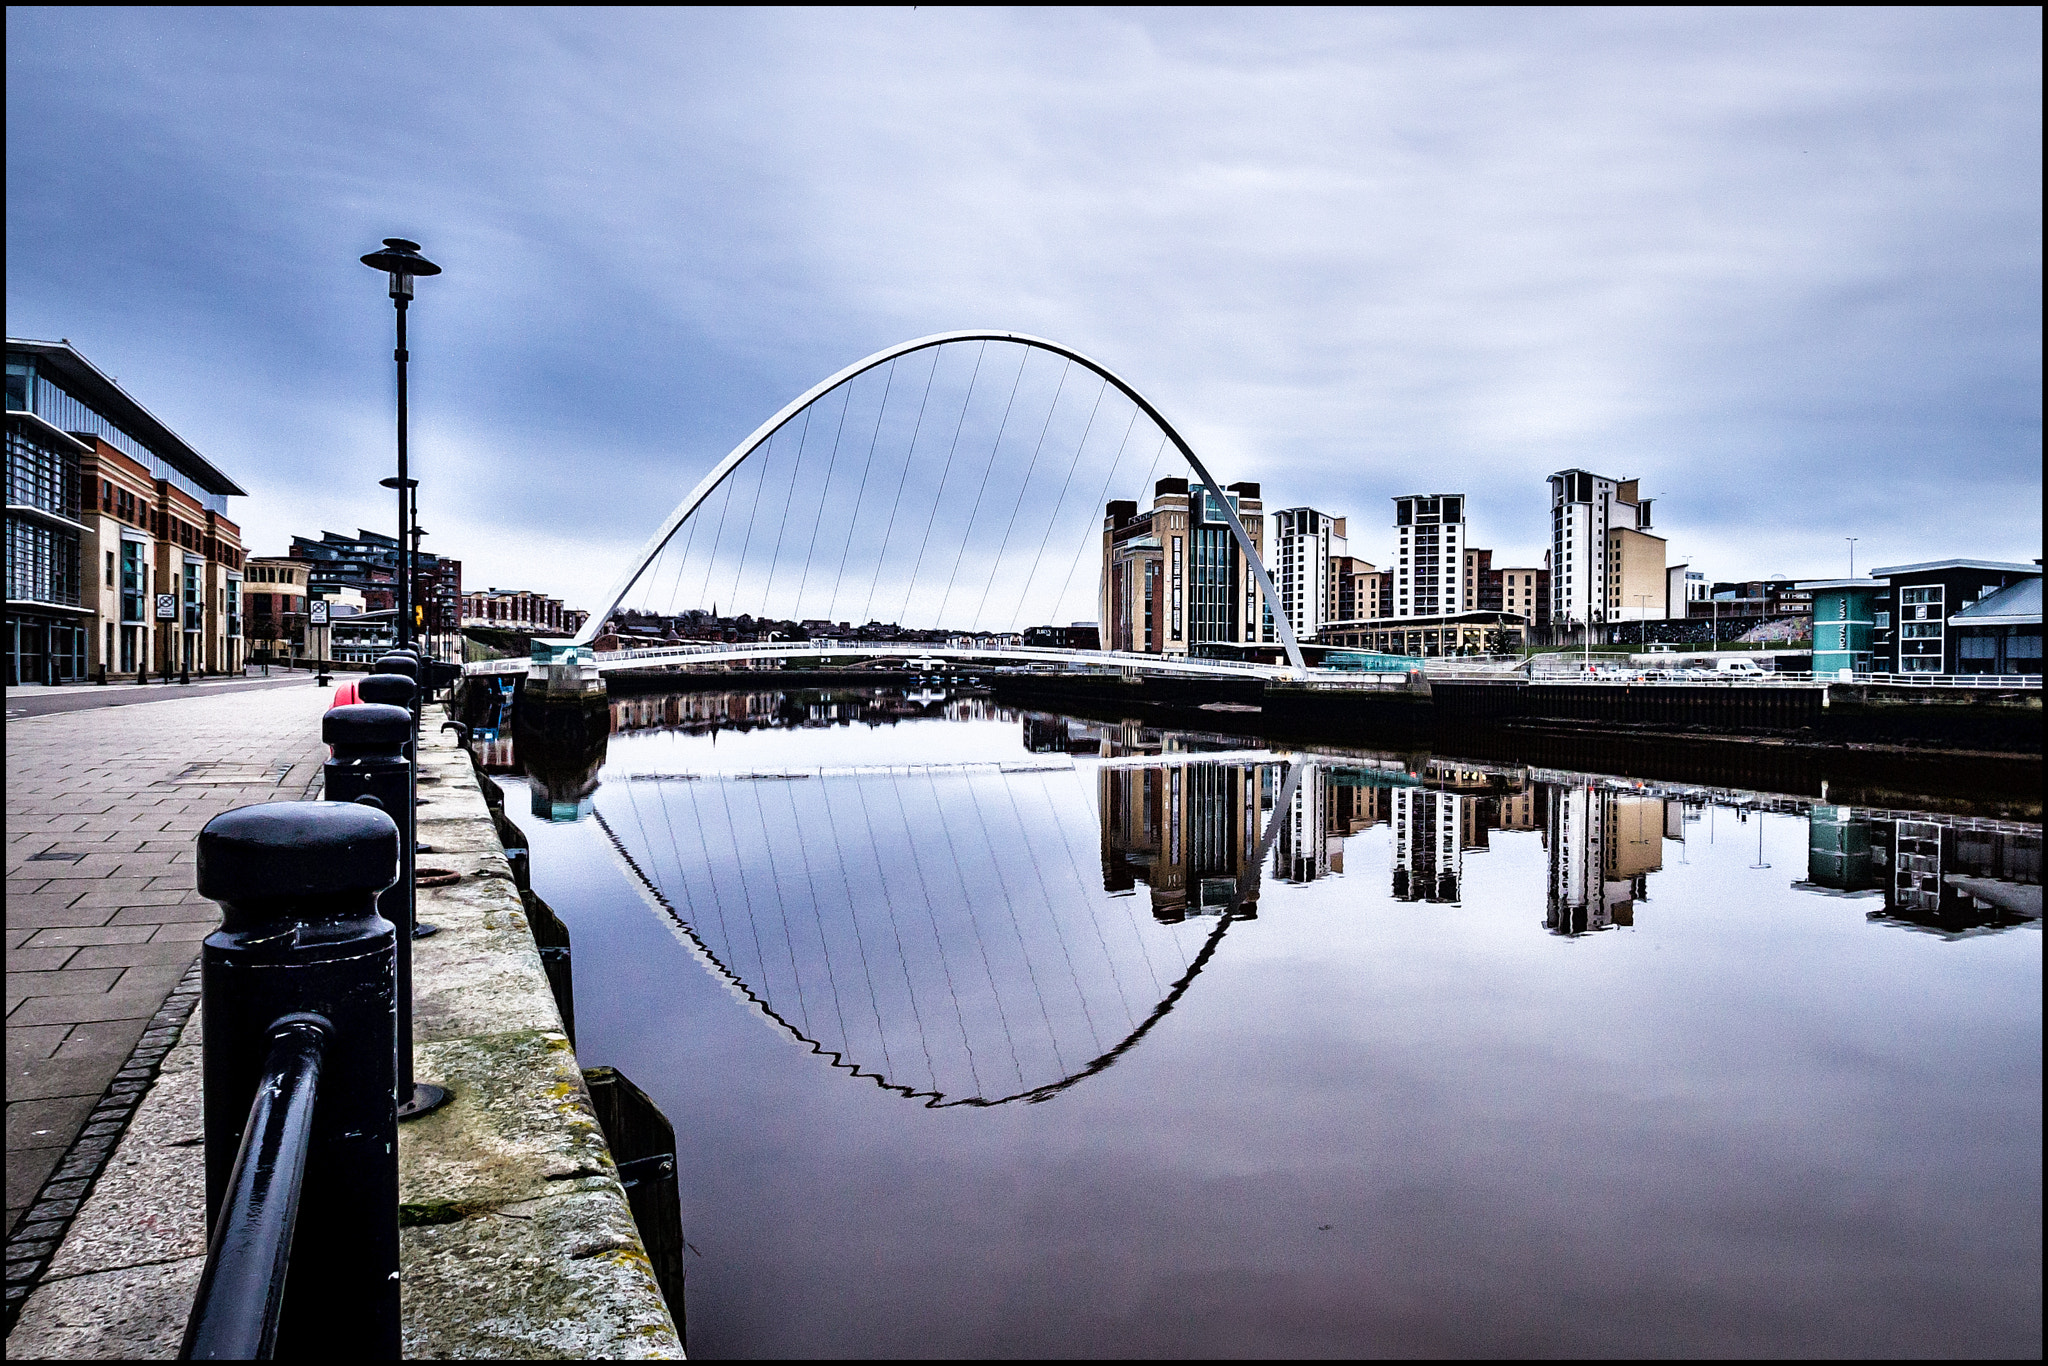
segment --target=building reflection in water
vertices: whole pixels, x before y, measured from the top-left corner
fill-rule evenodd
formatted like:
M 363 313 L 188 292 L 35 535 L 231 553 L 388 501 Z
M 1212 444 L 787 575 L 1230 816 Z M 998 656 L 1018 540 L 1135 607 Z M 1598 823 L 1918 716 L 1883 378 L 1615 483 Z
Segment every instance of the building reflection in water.
M 1810 814 L 1807 877 L 1793 886 L 1831 894 L 1882 898 L 1882 908 L 1870 911 L 1871 919 L 1954 936 L 2003 929 L 2040 918 L 2041 833 L 2004 822 L 1859 812 L 1840 806 L 1816 806 Z
M 487 763 L 524 768 L 537 812 L 553 819 L 593 809 L 622 859 L 706 962 L 780 1025 L 843 1068 L 933 1105 L 1041 1099 L 1112 1063 L 1174 1007 L 1236 922 L 1257 919 L 1262 875 L 1292 886 L 1363 872 L 1405 903 L 1464 904 L 1468 863 L 1503 838 L 1538 840 L 1546 856 L 1543 927 L 1563 937 L 1633 926 L 1674 843 L 1711 808 L 1758 820 L 1810 811 L 1806 891 L 1883 898 L 1872 919 L 1960 935 L 2039 918 L 2039 827 L 1861 811 L 1757 794 L 1664 787 L 1605 777 L 1409 755 L 1278 756 L 1248 739 L 1004 710 L 983 697 L 917 692 L 696 692 L 614 699 L 594 727 L 535 715 L 481 746 Z M 1058 758 L 1022 767 L 1005 761 L 734 774 L 614 774 L 600 787 L 606 732 L 879 726 L 948 718 L 1018 725 L 1028 754 Z M 1387 825 L 1385 871 L 1347 866 L 1347 841 Z

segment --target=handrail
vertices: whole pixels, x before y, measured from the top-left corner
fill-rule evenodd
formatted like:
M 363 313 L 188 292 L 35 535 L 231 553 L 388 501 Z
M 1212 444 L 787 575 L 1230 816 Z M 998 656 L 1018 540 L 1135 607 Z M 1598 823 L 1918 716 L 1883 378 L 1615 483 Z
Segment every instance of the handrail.
M 180 1360 L 270 1359 L 274 1354 L 298 1215 L 322 1065 L 332 1026 L 321 1016 L 297 1012 L 272 1025 L 270 1051 L 250 1109 L 241 1144 L 215 1223 L 210 1247 L 180 1351 Z

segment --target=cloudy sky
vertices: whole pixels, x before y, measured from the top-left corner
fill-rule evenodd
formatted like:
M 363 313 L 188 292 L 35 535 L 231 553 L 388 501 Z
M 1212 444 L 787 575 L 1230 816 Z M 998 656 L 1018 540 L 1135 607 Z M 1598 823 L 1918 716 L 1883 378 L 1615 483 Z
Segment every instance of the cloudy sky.
M 1841 573 L 1854 535 L 1859 567 L 1958 555 L 2030 560 L 2041 554 L 2041 20 L 2039 10 L 1579 11 L 226 11 L 9 9 L 7 326 L 11 335 L 68 339 L 251 491 L 233 505 L 253 551 L 279 553 L 292 533 L 384 525 L 390 444 L 389 301 L 356 257 L 389 234 L 415 237 L 446 269 L 414 306 L 414 437 L 431 548 L 462 557 L 468 584 L 533 587 L 590 607 L 639 541 L 733 443 L 810 384 L 877 348 L 929 332 L 989 326 L 1053 337 L 1113 365 L 1166 410 L 1223 479 L 1261 480 L 1270 506 L 1308 504 L 1351 517 L 1354 553 L 1382 560 L 1395 493 L 1465 490 L 1476 542 L 1526 564 L 1544 545 L 1549 472 L 1572 465 L 1643 479 L 1673 553 L 1721 578 Z

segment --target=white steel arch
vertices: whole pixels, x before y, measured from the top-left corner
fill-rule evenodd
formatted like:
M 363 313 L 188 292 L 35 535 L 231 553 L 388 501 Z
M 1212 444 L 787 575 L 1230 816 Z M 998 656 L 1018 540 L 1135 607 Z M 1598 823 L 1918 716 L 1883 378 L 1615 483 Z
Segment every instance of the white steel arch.
M 703 478 L 647 542 L 608 597 L 602 611 L 593 613 L 570 643 L 587 646 L 603 628 L 632 586 L 688 516 L 776 431 L 820 397 L 866 371 L 909 353 L 957 342 L 1003 341 L 1041 349 L 1079 364 L 1114 386 L 1151 419 L 1184 456 L 1200 482 L 1216 499 L 1272 613 L 1289 662 L 1299 678 L 1307 678 L 1307 669 L 1296 637 L 1272 581 L 1237 512 L 1189 444 L 1153 404 L 1118 375 L 1086 355 L 1049 340 L 1015 332 L 967 330 L 932 335 L 891 346 L 845 368 L 805 392 L 756 429 Z

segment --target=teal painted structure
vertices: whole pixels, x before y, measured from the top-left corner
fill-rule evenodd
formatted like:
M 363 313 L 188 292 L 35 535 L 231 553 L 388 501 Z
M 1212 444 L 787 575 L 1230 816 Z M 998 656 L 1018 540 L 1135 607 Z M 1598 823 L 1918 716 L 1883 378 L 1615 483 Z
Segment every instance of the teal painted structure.
M 1425 668 L 1423 659 L 1368 651 L 1333 653 L 1325 656 L 1317 667 L 1328 670 L 1385 673 L 1404 673 L 1421 671 Z
M 1888 582 L 1876 580 L 1833 580 L 1802 582 L 1796 587 L 1812 592 L 1813 670 L 1817 676 L 1832 675 L 1844 669 L 1859 673 L 1871 671 L 1874 633 L 1879 596 L 1889 590 Z

